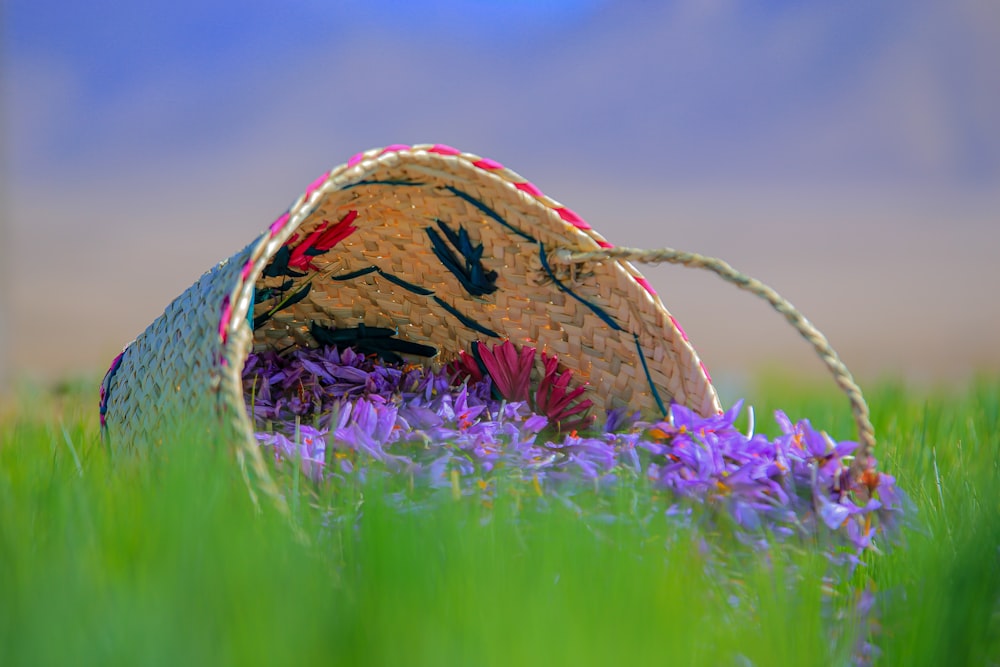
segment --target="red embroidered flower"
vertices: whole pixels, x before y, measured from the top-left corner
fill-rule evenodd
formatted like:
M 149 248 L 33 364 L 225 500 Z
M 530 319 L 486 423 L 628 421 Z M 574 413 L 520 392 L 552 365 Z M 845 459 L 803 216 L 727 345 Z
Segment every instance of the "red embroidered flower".
M 319 269 L 312 264 L 313 258 L 328 251 L 353 233 L 358 228 L 351 224 L 358 216 L 357 210 L 351 210 L 337 223 L 330 227 L 330 221 L 324 220 L 323 224 L 309 235 L 291 251 L 288 262 L 288 267 L 306 271 Z M 289 243 L 296 241 L 297 235 L 291 238 Z

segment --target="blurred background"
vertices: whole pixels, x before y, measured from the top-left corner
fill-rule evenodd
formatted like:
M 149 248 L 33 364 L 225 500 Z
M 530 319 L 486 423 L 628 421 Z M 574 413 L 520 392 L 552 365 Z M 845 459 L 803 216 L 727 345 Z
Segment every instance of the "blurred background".
M 825 3 L 706 1 L 505 0 L 232 2 L 180 0 L 116 1 L 5 0 L 2 32 L 3 170 L 0 185 L 0 376 L 49 380 L 83 373 L 101 375 L 114 355 L 206 270 L 253 239 L 317 176 L 360 150 L 395 143 L 441 142 L 497 159 L 580 213 L 616 245 L 668 246 L 716 255 L 772 285 L 815 321 L 862 380 L 891 375 L 915 382 L 953 381 L 1000 367 L 1000 66 L 1000 4 L 990 0 Z M 716 376 L 738 380 L 766 368 L 820 375 L 824 369 L 784 321 L 764 304 L 709 275 L 675 266 L 644 270 Z

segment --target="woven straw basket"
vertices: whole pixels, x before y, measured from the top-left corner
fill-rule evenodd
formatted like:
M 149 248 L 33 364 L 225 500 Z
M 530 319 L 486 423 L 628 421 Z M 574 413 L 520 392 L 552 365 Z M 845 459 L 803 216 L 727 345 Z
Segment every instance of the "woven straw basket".
M 237 443 L 241 459 L 250 455 L 254 468 L 267 478 L 244 401 L 241 372 L 250 351 L 316 345 L 331 338 L 370 349 L 389 350 L 414 363 L 446 363 L 477 341 L 528 344 L 558 355 L 561 364 L 588 384 L 588 396 L 598 409 L 630 405 L 650 417 L 662 417 L 671 402 L 678 402 L 705 416 L 721 409 L 709 376 L 683 331 L 639 272 L 621 257 L 706 265 L 695 255 L 646 257 L 614 248 L 576 213 L 542 194 L 534 185 L 497 162 L 440 145 L 396 146 L 361 153 L 321 177 L 254 241 L 203 275 L 116 358 L 101 387 L 101 420 L 111 441 L 157 445 L 183 424 L 199 418 Z

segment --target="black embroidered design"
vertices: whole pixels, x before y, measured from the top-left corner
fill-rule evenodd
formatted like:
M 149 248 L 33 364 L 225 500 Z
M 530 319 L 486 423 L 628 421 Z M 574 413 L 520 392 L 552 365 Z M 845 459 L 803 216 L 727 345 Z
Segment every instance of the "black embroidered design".
M 282 246 L 275 254 L 271 262 L 267 265 L 263 271 L 263 276 L 268 277 L 279 277 L 284 276 L 294 278 L 301 278 L 308 274 L 295 271 L 289 268 L 289 261 L 291 257 L 291 249 L 287 246 Z
M 423 296 L 429 296 L 435 294 L 432 290 L 418 286 L 395 276 L 374 265 L 369 267 L 345 274 L 337 276 L 333 276 L 331 280 L 342 281 L 349 280 L 376 272 L 385 279 L 416 294 Z
M 294 283 L 294 280 L 289 280 L 276 287 L 266 287 L 256 290 L 254 296 L 254 303 L 255 305 L 276 297 L 280 297 L 284 293 L 291 289 Z
M 500 337 L 498 333 L 480 324 L 471 318 L 464 315 L 454 307 L 443 300 L 440 297 L 434 296 L 434 301 L 455 317 L 464 325 L 476 331 L 492 337 Z
M 302 287 L 286 296 L 284 291 L 279 290 L 270 294 L 269 297 L 275 299 L 278 303 L 261 315 L 257 316 L 253 319 L 253 329 L 256 330 L 273 317 L 276 313 L 301 301 L 310 293 L 312 285 L 311 282 L 307 282 Z
M 425 228 L 435 254 L 442 263 L 459 281 L 470 295 L 479 296 L 495 292 L 497 288 L 495 283 L 498 274 L 494 271 L 487 271 L 481 261 L 484 251 L 483 244 L 474 245 L 465 229 L 460 226 L 457 233 L 438 219 L 437 224 L 445 238 L 431 227 Z M 458 251 L 460 257 L 455 254 L 451 247 Z
M 401 363 L 405 361 L 399 353 L 429 358 L 436 356 L 439 351 L 434 347 L 395 338 L 399 334 L 396 328 L 370 327 L 360 323 L 359 327 L 336 329 L 311 322 L 310 331 L 314 339 L 321 344 L 343 348 L 350 347 L 364 354 L 374 354 L 387 363 Z

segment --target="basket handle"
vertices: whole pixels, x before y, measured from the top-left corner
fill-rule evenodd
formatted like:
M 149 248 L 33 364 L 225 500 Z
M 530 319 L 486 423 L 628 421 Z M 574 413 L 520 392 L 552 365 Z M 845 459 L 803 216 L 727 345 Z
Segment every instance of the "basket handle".
M 825 337 L 801 312 L 769 286 L 736 270 L 725 261 L 717 258 L 669 248 L 650 250 L 625 247 L 617 247 L 587 252 L 574 252 L 567 249 L 554 250 L 549 262 L 569 265 L 579 263 L 613 259 L 649 263 L 665 262 L 710 270 L 725 280 L 768 301 L 812 346 L 831 373 L 836 383 L 847 396 L 850 402 L 859 437 L 859 447 L 851 467 L 852 476 L 857 480 L 864 471 L 869 469 L 876 442 L 869 409 L 861 390 L 850 372 Z

